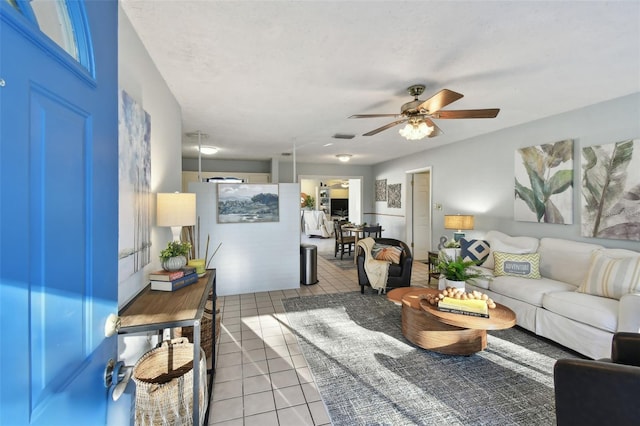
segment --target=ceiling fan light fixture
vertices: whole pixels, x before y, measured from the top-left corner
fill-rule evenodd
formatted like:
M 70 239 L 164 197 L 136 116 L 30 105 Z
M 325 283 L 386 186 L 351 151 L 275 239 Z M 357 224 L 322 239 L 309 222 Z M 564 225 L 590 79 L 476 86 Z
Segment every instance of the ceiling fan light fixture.
M 340 160 L 338 161 L 344 162 L 348 162 L 352 156 L 351 154 L 339 154 L 335 156 Z
M 399 134 L 408 140 L 419 140 L 424 138 L 428 136 L 433 132 L 434 128 L 433 126 L 429 126 L 422 120 L 418 122 L 410 122 L 403 128 L 399 129 Z
M 202 146 L 200 149 L 201 154 L 206 155 L 212 155 L 217 153 L 218 152 L 218 148 L 210 146 Z

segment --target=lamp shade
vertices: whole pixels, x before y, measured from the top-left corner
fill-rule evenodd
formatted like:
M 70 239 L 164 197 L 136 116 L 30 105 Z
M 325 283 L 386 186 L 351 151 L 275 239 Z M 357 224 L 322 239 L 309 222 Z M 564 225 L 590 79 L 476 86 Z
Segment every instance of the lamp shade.
M 196 195 L 193 193 L 157 193 L 157 226 L 166 226 L 170 227 L 179 226 L 191 226 L 196 224 Z
M 470 230 L 474 228 L 474 215 L 445 215 L 444 220 L 444 225 L 445 229 L 462 230 Z

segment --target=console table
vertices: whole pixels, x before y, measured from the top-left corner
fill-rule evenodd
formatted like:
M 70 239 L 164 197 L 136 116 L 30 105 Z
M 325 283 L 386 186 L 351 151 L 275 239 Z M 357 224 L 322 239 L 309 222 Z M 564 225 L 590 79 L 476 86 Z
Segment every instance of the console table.
M 213 336 L 212 343 L 212 368 L 206 372 L 212 375 L 215 370 L 216 298 L 216 269 L 210 269 L 195 283 L 172 292 L 158 291 L 152 291 L 149 285 L 141 292 L 119 312 L 121 324 L 119 330 L 119 334 L 137 333 L 168 328 L 193 326 L 193 332 L 194 359 L 193 366 L 193 425 L 199 425 L 199 391 L 200 363 L 198 362 L 200 354 L 200 336 L 201 322 L 207 300 L 211 294 L 213 298 L 214 311 L 212 329 Z M 210 377 L 208 388 L 208 396 L 210 397 L 214 378 Z M 208 416 L 209 409 L 208 404 L 205 413 L 205 424 Z

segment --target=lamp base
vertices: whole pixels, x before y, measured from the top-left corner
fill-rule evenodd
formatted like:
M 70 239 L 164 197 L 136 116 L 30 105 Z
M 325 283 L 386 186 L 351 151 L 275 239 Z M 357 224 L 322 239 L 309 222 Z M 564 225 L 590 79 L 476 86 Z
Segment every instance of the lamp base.
M 458 242 L 460 239 L 465 237 L 465 233 L 463 232 L 454 232 L 453 237 L 454 235 L 454 241 Z
M 171 229 L 172 233 L 173 241 L 181 241 L 181 234 L 182 226 L 172 226 Z

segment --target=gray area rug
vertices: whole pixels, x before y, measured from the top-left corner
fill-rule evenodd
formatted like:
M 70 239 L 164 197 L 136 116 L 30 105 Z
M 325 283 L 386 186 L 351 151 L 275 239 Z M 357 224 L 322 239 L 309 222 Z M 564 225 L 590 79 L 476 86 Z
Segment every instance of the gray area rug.
M 558 358 L 577 357 L 574 353 L 565 350 L 518 328 L 489 332 L 487 349 L 472 356 L 443 355 L 421 349 L 408 342 L 401 334 L 401 308 L 380 296 L 355 292 L 295 298 L 283 300 L 291 328 L 296 335 L 334 425 L 555 425 L 555 411 L 553 381 L 553 365 Z
M 353 254 L 353 250 L 351 256 L 349 256 L 345 253 L 342 260 L 340 258 L 340 254 L 334 257 L 334 253 L 320 253 L 319 255 L 332 264 L 342 269 L 352 269 L 356 268 L 354 261 Z

